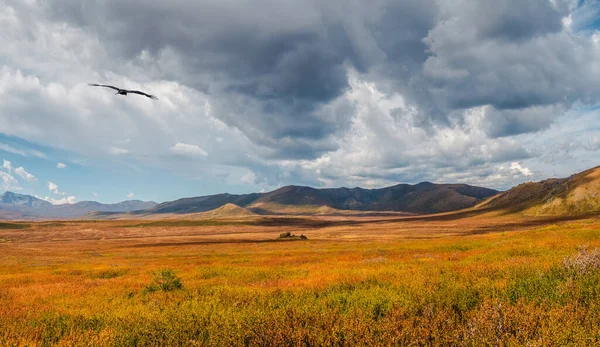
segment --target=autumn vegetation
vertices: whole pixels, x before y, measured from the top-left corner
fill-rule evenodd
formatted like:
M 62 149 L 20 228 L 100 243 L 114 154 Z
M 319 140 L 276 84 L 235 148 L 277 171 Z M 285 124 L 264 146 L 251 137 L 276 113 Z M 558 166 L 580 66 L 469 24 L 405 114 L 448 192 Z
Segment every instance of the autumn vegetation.
M 599 345 L 600 334 L 600 220 L 592 216 L 584 219 L 544 219 L 511 215 L 477 215 L 460 214 L 434 217 L 345 217 L 270 218 L 209 221 L 112 221 L 4 223 L 0 227 L 0 346 L 358 346 L 371 345 L 432 346 L 445 345 L 474 346 L 532 346 Z M 302 242 L 277 242 L 282 233 L 307 236 Z

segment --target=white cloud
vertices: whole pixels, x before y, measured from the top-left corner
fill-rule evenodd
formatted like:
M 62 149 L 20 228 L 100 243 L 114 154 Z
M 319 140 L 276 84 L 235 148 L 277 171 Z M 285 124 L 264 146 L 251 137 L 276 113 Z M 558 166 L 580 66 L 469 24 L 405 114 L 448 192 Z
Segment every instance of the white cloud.
M 95 197 L 100 197 L 100 195 L 98 193 L 94 192 L 92 192 L 92 195 Z
M 19 185 L 17 180 L 10 174 L 3 171 L 0 171 L 0 177 L 2 184 L 2 189 L 6 191 L 16 190 L 20 190 L 22 189 Z
M 527 176 L 532 176 L 533 174 L 530 169 L 525 167 L 521 166 L 521 164 L 517 162 L 513 162 L 512 161 L 510 169 L 514 171 L 515 170 L 521 173 L 522 175 Z
M 0 150 L 3 150 L 7 152 L 23 156 L 27 156 L 27 153 L 23 150 L 17 149 L 9 145 L 5 144 L 1 143 L 3 144 L 0 144 Z
M 53 204 L 53 205 L 72 204 L 76 203 L 77 201 L 75 196 L 67 196 L 60 199 L 56 199 L 51 197 L 43 197 L 36 195 L 35 196 L 36 198 L 47 201 Z
M 207 152 L 198 146 L 182 143 L 177 143 L 177 144 L 171 147 L 170 150 L 173 153 L 181 155 L 192 156 L 208 156 Z
M 7 169 L 10 172 L 12 172 L 12 166 L 11 162 L 7 160 L 3 160 L 3 168 Z
M 17 167 L 19 168 L 14 169 L 14 171 L 17 175 L 26 180 L 29 182 L 34 182 L 37 180 L 35 176 L 29 173 L 22 167 Z
M 60 195 L 66 195 L 63 193 L 59 193 L 58 186 L 54 183 L 50 181 L 48 183 L 48 187 L 49 191 L 50 191 L 55 194 Z
M 45 154 L 39 151 L 31 149 L 23 150 L 25 149 L 19 149 L 9 145 L 8 144 L 0 143 L 0 150 L 3 150 L 7 152 L 19 155 L 26 157 L 33 156 L 44 159 L 48 158 Z
M 128 154 L 129 152 L 129 150 L 121 148 L 116 147 L 112 147 L 109 149 L 109 153 L 113 155 L 119 155 Z
M 12 163 L 4 158 L 3 163 L 3 168 L 7 170 L 10 174 L 14 171 L 17 175 L 26 180 L 29 182 L 34 182 L 37 180 L 35 176 L 29 173 L 22 167 L 13 168 Z
M 131 192 L 126 196 L 131 199 L 135 197 L 135 194 L 132 192 Z
M 28 152 L 33 156 L 44 159 L 47 159 L 47 156 L 42 152 L 35 150 L 29 150 Z
M 562 23 L 565 28 L 565 29 L 570 31 L 572 26 L 573 20 L 571 15 L 568 16 L 563 18 L 562 19 Z
M 59 162 L 58 164 L 57 162 L 57 167 L 58 169 L 62 169 L 66 168 L 66 164 L 65 164 L 61 162 Z
M 249 170 L 240 178 L 241 183 L 242 182 L 248 184 L 255 184 L 256 182 L 257 177 L 255 173 L 253 171 Z
M 61 196 L 63 198 L 43 197 L 35 196 L 39 198 L 47 201 L 51 203 L 56 205 L 65 204 L 72 204 L 76 202 L 77 202 L 77 200 L 75 196 L 68 195 L 64 192 L 60 192 L 58 186 L 58 185 L 53 182 L 49 181 L 48 183 L 48 187 L 49 191 L 56 195 Z
M 501 163 L 529 157 L 529 150 L 512 138 L 489 138 L 485 131 L 485 108 L 476 108 L 465 110 L 444 126 L 422 126 L 419 111 L 398 94 L 385 95 L 376 84 L 365 81 L 356 75 L 351 75 L 350 87 L 344 98 L 356 105 L 351 129 L 337 138 L 340 148 L 313 160 L 297 161 L 279 161 L 280 169 L 295 179 L 316 180 L 323 186 L 335 186 L 348 185 L 374 188 L 403 182 L 414 183 L 426 180 L 441 183 L 457 182 L 475 184 L 493 184 L 493 187 L 503 186 L 503 182 L 493 181 L 486 178 Z M 503 181 L 514 182 L 512 178 L 503 177 Z

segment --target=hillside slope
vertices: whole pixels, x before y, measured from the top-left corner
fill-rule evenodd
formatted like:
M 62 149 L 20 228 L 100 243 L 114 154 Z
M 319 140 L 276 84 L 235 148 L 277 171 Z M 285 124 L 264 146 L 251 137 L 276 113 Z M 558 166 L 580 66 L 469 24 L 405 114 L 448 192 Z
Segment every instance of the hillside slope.
M 555 216 L 582 215 L 600 212 L 600 166 L 599 166 L 565 178 L 554 178 L 536 182 L 523 183 L 484 202 L 477 207 L 481 209 L 503 209 L 512 213 L 516 212 L 532 216 Z

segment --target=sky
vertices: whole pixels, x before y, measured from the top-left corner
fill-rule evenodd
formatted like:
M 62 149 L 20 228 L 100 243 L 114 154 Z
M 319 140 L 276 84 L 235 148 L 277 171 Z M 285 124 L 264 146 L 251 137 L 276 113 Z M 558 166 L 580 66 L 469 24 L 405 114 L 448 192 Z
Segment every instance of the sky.
M 463 183 L 505 190 L 520 183 L 570 175 L 600 164 L 600 3 L 596 0 L 171 0 L 0 0 L 0 190 L 34 195 L 57 204 L 88 200 L 110 203 L 130 199 L 164 201 L 199 195 L 269 191 L 288 184 L 318 187 L 350 187 L 377 188 L 402 183 Z M 90 87 L 88 83 L 110 84 L 156 95 L 159 101 L 136 95 L 121 96 L 106 88 Z

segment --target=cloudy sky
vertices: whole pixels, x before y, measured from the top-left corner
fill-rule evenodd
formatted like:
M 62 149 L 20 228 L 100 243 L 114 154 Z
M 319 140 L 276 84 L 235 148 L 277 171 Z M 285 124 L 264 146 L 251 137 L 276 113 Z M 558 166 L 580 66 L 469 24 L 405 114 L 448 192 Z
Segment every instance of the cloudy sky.
M 502 189 L 530 180 L 566 176 L 600 164 L 600 2 L 594 0 L 267 0 L 0 0 L 0 167 L 1 189 L 36 195 L 56 203 L 90 200 L 113 202 L 132 198 L 159 201 L 221 192 L 242 193 L 269 190 L 289 184 L 323 187 L 375 187 L 425 181 L 440 183 L 460 182 Z M 109 89 L 90 87 L 87 83 L 106 83 L 156 94 L 158 102 L 137 95 L 117 96 Z

